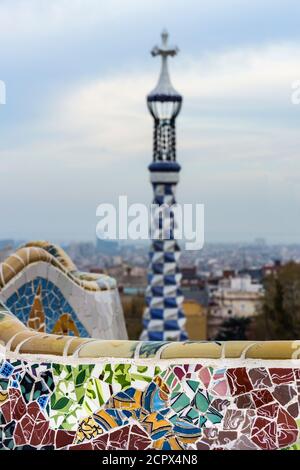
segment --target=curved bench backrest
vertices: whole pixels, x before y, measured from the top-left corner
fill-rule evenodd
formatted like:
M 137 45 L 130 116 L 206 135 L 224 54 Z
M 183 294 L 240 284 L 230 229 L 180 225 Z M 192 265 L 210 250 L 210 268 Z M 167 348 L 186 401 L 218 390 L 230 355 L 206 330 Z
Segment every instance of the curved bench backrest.
M 103 274 L 81 273 L 62 249 L 47 242 L 31 242 L 19 249 L 0 264 L 0 298 L 16 317 L 31 328 L 41 332 L 67 334 L 84 337 L 92 336 L 105 339 L 126 339 L 127 335 L 120 301 L 116 283 L 114 279 Z

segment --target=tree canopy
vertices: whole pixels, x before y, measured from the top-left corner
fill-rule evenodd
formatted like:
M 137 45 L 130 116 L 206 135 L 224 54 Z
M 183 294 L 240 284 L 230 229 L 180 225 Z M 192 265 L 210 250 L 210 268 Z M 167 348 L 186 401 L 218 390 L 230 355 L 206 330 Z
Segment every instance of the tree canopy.
M 264 283 L 265 292 L 260 310 L 260 314 L 256 317 L 255 326 L 255 336 L 259 339 L 270 340 L 299 339 L 300 335 L 300 264 L 294 262 L 290 262 L 280 267 L 275 273 L 266 277 Z

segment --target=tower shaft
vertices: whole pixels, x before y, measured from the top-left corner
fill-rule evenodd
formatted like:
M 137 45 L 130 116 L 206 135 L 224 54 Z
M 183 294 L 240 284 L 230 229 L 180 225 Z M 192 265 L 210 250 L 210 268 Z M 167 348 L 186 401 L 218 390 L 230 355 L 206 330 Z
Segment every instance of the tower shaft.
M 163 32 L 162 36 L 163 42 L 161 46 L 153 48 L 152 55 L 160 55 L 162 59 L 162 68 L 157 86 L 147 97 L 148 108 L 154 119 L 153 160 L 149 167 L 154 194 L 153 204 L 156 208 L 152 215 L 152 243 L 149 255 L 148 284 L 146 291 L 146 307 L 143 318 L 143 330 L 141 340 L 160 341 L 181 341 L 187 339 L 185 328 L 185 317 L 182 306 L 184 298 L 181 289 L 181 275 L 178 264 L 180 255 L 180 248 L 176 239 L 176 204 L 175 193 L 177 184 L 179 180 L 180 165 L 176 162 L 176 118 L 180 111 L 182 102 L 182 98 L 173 87 L 170 81 L 167 63 L 168 56 L 175 56 L 178 50 L 167 46 L 167 33 Z

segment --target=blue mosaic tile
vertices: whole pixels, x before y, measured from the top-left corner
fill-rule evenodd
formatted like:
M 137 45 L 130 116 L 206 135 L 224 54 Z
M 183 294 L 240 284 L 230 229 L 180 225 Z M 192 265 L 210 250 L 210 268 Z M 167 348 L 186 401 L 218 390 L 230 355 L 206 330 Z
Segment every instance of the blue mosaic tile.
M 22 286 L 6 301 L 6 305 L 10 308 L 13 314 L 21 321 L 26 324 L 32 307 L 38 286 L 41 286 L 41 299 L 46 319 L 46 332 L 51 332 L 53 329 L 57 321 L 63 313 L 68 313 L 71 317 L 81 337 L 89 337 L 89 335 L 85 328 L 78 319 L 76 313 L 58 288 L 52 282 L 41 277 L 37 277 L 32 281 L 30 281 Z

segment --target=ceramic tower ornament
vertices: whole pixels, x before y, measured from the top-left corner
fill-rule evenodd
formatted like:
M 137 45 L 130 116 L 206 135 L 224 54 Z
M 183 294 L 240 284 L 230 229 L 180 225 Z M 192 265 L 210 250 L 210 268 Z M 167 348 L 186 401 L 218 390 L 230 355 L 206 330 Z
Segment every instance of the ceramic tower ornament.
M 187 339 L 185 328 L 185 316 L 182 308 L 183 296 L 180 288 L 181 276 L 178 265 L 180 249 L 174 235 L 176 224 L 175 212 L 170 209 L 176 203 L 175 196 L 175 191 L 179 178 L 180 166 L 176 161 L 176 133 L 175 122 L 182 106 L 182 97 L 174 88 L 171 82 L 168 69 L 168 58 L 175 56 L 179 49 L 168 45 L 168 32 L 162 31 L 162 42 L 160 46 L 155 46 L 151 52 L 152 56 L 161 56 L 161 69 L 159 79 L 156 86 L 147 97 L 147 104 L 154 121 L 153 162 L 149 165 L 150 179 L 153 187 L 154 195 L 153 204 L 159 206 L 159 210 L 153 212 L 150 257 L 150 261 L 148 273 L 148 286 L 146 292 L 146 307 L 143 318 L 143 330 L 141 340 L 158 341 L 181 341 Z M 162 213 L 166 215 L 169 209 L 170 218 L 163 218 Z

